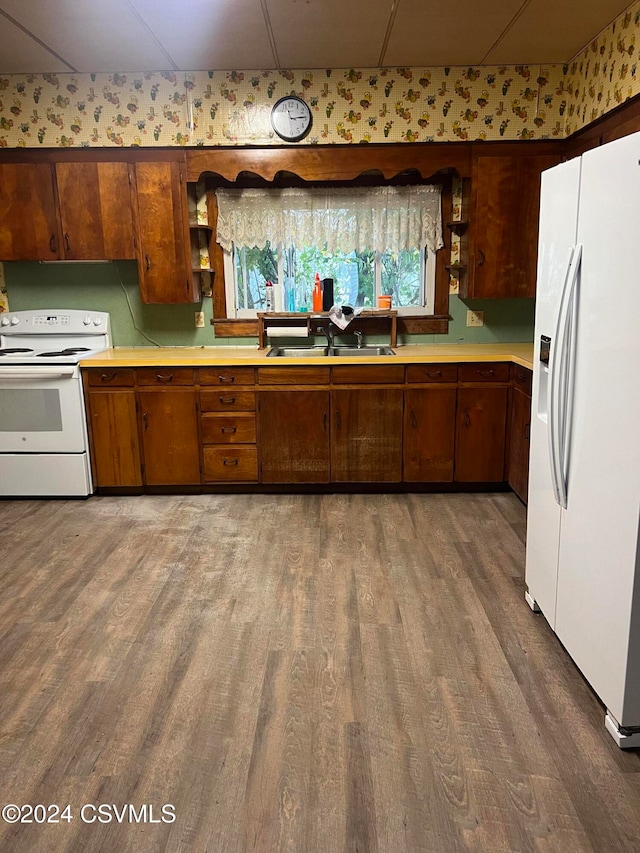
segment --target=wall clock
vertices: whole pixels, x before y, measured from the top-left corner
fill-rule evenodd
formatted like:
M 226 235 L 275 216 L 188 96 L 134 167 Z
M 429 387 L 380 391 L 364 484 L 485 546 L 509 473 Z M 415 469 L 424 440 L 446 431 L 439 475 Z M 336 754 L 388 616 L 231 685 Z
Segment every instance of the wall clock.
M 312 113 L 304 99 L 291 95 L 279 99 L 273 106 L 271 113 L 271 123 L 276 134 L 282 139 L 289 142 L 295 142 L 304 138 L 310 131 L 312 124 Z

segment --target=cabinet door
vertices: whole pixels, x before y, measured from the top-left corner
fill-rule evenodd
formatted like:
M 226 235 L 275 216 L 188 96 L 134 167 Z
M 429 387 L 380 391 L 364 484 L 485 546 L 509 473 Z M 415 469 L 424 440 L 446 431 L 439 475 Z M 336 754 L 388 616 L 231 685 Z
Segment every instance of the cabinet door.
M 531 398 L 515 387 L 512 392 L 508 475 L 509 484 L 523 502 L 527 504 L 531 410 Z
M 91 457 L 95 482 L 97 487 L 141 486 L 142 482 L 140 455 L 134 391 L 129 390 L 91 392 L 88 397 L 91 440 Z
M 458 389 L 456 425 L 455 480 L 459 482 L 503 482 L 504 476 L 508 387 L 470 387 Z
M 331 392 L 332 421 L 331 436 L 331 462 L 332 482 L 400 482 L 402 470 L 402 443 L 403 391 L 399 389 L 370 388 L 364 389 L 335 390 Z
M 462 296 L 477 298 L 531 297 L 535 295 L 540 184 L 540 173 L 560 161 L 557 155 L 476 156 L 472 169 L 472 209 L 469 236 L 470 266 L 468 282 L 461 292 Z
M 265 483 L 329 483 L 329 390 L 308 391 L 270 391 L 259 394 L 258 416 L 261 481 Z
M 195 390 L 168 390 L 139 390 L 142 445 L 144 461 L 144 480 L 147 485 L 163 485 L 196 484 L 200 483 L 198 432 Z
M 456 389 L 433 387 L 407 390 L 405 394 L 403 442 L 403 480 L 409 482 L 449 482 L 453 481 L 456 396 Z
M 137 226 L 138 232 L 138 268 L 142 302 L 150 303 L 186 303 L 198 301 L 201 295 L 191 272 L 187 200 L 181 163 L 175 162 L 149 162 L 136 164 L 135 169 Z
M 0 261 L 23 260 L 51 260 L 59 258 L 59 235 L 54 194 L 52 167 L 48 164 L 2 164 L 0 168 Z
M 65 259 L 89 260 L 94 259 L 128 259 L 135 258 L 133 221 L 130 196 L 129 165 L 125 163 L 112 162 L 58 163 L 55 168 L 63 236 L 62 249 Z

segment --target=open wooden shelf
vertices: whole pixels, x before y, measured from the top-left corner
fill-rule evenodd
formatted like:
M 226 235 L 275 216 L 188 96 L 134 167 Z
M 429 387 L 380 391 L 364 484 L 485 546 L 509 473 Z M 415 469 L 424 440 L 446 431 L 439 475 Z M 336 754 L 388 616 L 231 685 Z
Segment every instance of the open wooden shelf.
M 259 338 L 259 348 L 267 347 L 268 325 L 289 326 L 293 328 L 305 325 L 311 334 L 311 323 L 321 321 L 331 322 L 329 312 L 258 312 Z M 368 321 L 377 320 L 390 321 L 390 347 L 397 347 L 397 309 L 371 309 L 362 311 L 352 320 L 347 328 L 343 330 L 334 325 L 338 333 L 350 334 L 352 325 L 354 330 L 358 328 L 358 320 L 364 320 Z

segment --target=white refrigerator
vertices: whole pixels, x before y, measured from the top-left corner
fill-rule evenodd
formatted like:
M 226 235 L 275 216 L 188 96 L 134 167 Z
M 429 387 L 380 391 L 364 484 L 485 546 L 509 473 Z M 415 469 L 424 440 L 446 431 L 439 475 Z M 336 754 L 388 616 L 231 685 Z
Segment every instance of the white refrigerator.
M 640 136 L 640 132 L 600 147 L 542 173 L 536 312 L 526 559 L 526 598 L 533 610 L 540 610 L 605 707 L 605 725 L 620 747 L 640 747 Z

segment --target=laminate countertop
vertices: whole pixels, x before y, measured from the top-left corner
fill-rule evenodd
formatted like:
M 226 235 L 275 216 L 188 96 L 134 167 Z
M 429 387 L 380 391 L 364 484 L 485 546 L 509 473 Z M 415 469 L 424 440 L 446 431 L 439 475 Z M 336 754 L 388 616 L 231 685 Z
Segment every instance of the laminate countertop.
M 203 347 L 114 347 L 80 361 L 81 368 L 100 367 L 190 366 L 227 365 L 239 364 L 249 366 L 310 365 L 309 357 L 266 359 L 270 348 L 261 349 L 251 346 L 222 346 Z M 391 356 L 327 356 L 328 364 L 406 363 L 496 362 L 509 361 L 533 370 L 533 343 L 497 343 L 493 344 L 408 344 L 393 348 L 396 354 Z

